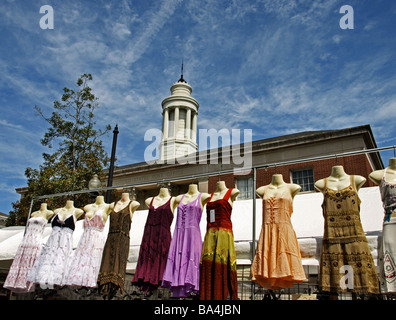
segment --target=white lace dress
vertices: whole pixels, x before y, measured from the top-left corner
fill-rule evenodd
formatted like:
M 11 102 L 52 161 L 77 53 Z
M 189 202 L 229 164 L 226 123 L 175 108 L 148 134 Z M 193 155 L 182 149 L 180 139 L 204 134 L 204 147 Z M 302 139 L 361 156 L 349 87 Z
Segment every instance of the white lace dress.
M 51 235 L 49 237 L 33 267 L 29 272 L 27 280 L 31 282 L 40 284 L 40 287 L 44 289 L 48 288 L 51 289 L 55 285 L 60 286 L 64 284 L 64 276 L 68 262 L 71 256 L 73 247 L 73 234 L 75 226 L 75 218 L 74 212 L 62 221 L 59 217 L 59 213 L 55 215 L 51 221 L 52 229 Z
M 102 216 L 103 211 L 102 209 L 95 212 L 94 216 L 90 218 L 86 216 L 84 220 L 84 231 L 80 239 L 79 243 L 69 264 L 65 279 L 65 285 L 73 286 L 92 287 L 97 287 L 97 280 L 101 262 L 103 250 L 106 239 L 104 232 L 105 223 Z
M 46 219 L 42 217 L 33 217 L 28 220 L 25 234 L 18 248 L 3 287 L 17 293 L 29 292 L 34 291 L 34 284 L 27 282 L 28 273 L 32 268 L 42 249 L 42 237 L 44 229 L 47 223 Z

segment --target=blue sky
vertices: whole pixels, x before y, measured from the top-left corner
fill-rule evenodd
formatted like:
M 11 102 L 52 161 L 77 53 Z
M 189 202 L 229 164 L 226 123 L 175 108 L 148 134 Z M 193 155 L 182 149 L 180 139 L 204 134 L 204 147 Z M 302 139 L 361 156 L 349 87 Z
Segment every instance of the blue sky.
M 105 0 L 91 1 L 53 1 L 1 0 L 0 5 L 0 175 L 0 211 L 8 213 L 12 202 L 18 199 L 15 188 L 27 185 L 24 173 L 26 167 L 38 168 L 42 161 L 42 153 L 48 151 L 39 143 L 48 126 L 34 111 L 35 104 L 48 114 L 52 111 L 53 101 L 60 99 L 64 87 L 72 88 L 80 74 L 91 73 L 95 79 L 91 85 L 100 103 L 97 115 L 98 126 L 119 124 L 119 132 L 117 150 L 118 166 L 143 161 L 144 150 L 150 142 L 144 142 L 144 133 L 151 128 L 162 129 L 161 101 L 170 94 L 170 86 L 179 79 L 181 61 L 184 56 L 184 77 L 193 88 L 193 96 L 200 104 L 197 128 L 253 129 L 253 140 L 309 130 L 339 129 L 366 124 L 370 124 L 379 147 L 396 145 L 396 58 L 396 1 L 277 0 L 205 1 L 200 0 L 152 1 Z M 354 17 L 354 29 L 341 29 L 339 23 L 342 16 L 339 9 L 344 5 L 352 5 Z M 43 15 L 39 11 L 42 5 L 50 5 L 54 11 L 54 29 L 41 29 L 39 23 Z M 112 133 L 103 139 L 107 152 L 111 152 Z M 381 152 L 386 166 L 394 151 Z

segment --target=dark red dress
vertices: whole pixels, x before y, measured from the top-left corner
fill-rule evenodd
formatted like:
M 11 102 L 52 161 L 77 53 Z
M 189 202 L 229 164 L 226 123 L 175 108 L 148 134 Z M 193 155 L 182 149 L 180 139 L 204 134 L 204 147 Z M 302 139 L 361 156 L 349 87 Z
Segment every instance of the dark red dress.
M 173 219 L 173 214 L 171 208 L 171 201 L 172 197 L 164 204 L 156 208 L 152 204 L 154 196 L 149 207 L 148 217 L 147 218 L 141 243 L 138 260 L 135 273 L 132 282 L 133 285 L 137 285 L 142 290 L 147 291 L 151 291 L 157 288 L 162 284 L 163 276 L 167 261 L 168 253 L 171 241 L 171 233 L 170 229 Z

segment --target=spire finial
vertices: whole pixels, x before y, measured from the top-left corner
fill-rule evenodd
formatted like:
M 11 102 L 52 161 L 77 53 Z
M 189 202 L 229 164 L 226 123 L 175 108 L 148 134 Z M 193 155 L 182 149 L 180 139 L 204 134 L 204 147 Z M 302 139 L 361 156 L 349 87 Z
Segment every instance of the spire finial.
M 179 80 L 177 81 L 180 82 L 186 82 L 183 77 L 183 68 L 184 64 L 183 59 L 182 57 L 181 73 L 181 76 Z

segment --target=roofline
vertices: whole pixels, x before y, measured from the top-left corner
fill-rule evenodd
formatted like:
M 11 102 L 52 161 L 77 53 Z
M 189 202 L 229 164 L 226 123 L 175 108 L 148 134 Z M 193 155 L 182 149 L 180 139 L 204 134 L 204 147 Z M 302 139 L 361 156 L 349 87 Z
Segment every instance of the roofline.
M 275 137 L 252 141 L 252 153 L 275 149 L 279 149 L 297 145 L 306 144 L 308 139 L 312 141 L 322 141 L 349 136 L 363 134 L 368 149 L 373 149 L 377 148 L 373 133 L 369 124 L 359 126 L 341 129 L 329 130 L 307 131 Z M 166 167 L 178 166 L 177 160 L 174 164 L 165 163 L 161 164 L 148 164 L 146 161 L 115 167 L 115 174 L 120 174 L 125 171 L 134 168 L 138 170 L 142 170 L 146 168 L 155 169 Z M 189 159 L 199 159 L 200 155 L 209 155 L 215 153 L 221 153 L 240 146 L 242 144 L 236 144 L 228 146 L 198 151 L 188 156 Z M 370 154 L 375 165 L 376 168 L 384 168 L 384 165 L 378 152 Z M 107 173 L 109 169 L 104 169 L 105 173 Z

